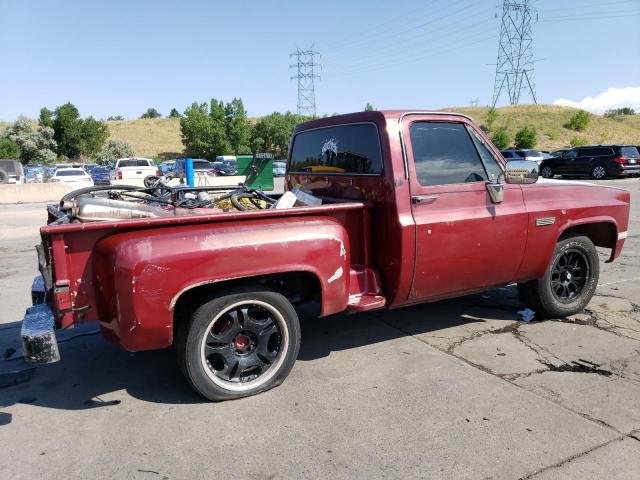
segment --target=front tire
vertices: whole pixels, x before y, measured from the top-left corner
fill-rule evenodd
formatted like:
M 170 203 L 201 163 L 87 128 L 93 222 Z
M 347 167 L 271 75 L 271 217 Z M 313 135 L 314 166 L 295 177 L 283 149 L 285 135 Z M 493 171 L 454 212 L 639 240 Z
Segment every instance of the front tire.
M 561 318 L 578 313 L 584 309 L 594 295 L 599 280 L 599 261 L 597 252 L 594 245 L 587 236 L 572 236 L 561 240 L 557 243 L 550 263 L 543 277 L 529 282 L 518 284 L 518 289 L 521 299 L 525 305 L 543 317 L 550 318 Z
M 291 303 L 281 294 L 258 285 L 234 289 L 203 303 L 179 330 L 176 341 L 176 349 L 178 362 L 187 380 L 198 393 L 209 400 L 220 401 L 250 396 L 265 391 L 281 384 L 290 372 L 298 354 L 301 336 L 298 317 Z
M 546 165 L 541 169 L 541 174 L 543 178 L 545 178 L 550 179 L 554 177 L 553 169 L 550 166 Z

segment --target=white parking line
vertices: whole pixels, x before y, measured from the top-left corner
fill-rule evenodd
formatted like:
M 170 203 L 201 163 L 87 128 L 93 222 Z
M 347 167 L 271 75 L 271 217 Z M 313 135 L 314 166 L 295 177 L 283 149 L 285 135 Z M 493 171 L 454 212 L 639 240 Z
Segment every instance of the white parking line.
M 615 281 L 602 284 L 598 284 L 598 287 L 606 286 L 615 284 L 627 282 L 629 281 L 640 280 L 640 277 L 634 277 L 628 279 Z

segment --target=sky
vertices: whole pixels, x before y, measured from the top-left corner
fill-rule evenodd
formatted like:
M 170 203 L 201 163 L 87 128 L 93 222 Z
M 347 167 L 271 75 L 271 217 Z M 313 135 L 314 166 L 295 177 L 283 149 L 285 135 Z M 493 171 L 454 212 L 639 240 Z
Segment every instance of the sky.
M 150 106 L 166 115 L 174 106 L 181 112 L 194 101 L 242 99 L 250 117 L 264 115 L 274 111 L 296 110 L 297 94 L 290 54 L 297 48 L 313 48 L 322 67 L 315 88 L 317 111 L 319 115 L 362 110 L 367 102 L 380 109 L 408 108 L 419 109 L 491 104 L 502 6 L 500 0 L 327 0 L 319 1 L 260 0 L 235 1 L 93 0 L 0 0 L 0 120 L 12 120 L 22 115 L 36 118 L 41 107 L 53 108 L 71 100 L 84 116 L 137 118 Z M 598 112 L 617 106 L 631 106 L 640 111 L 640 0 L 617 1 L 573 0 L 531 0 L 538 17 L 533 25 L 534 79 L 539 103 L 572 105 Z M 530 98 L 524 93 L 520 103 L 530 103 Z M 504 95 L 498 105 L 509 103 Z

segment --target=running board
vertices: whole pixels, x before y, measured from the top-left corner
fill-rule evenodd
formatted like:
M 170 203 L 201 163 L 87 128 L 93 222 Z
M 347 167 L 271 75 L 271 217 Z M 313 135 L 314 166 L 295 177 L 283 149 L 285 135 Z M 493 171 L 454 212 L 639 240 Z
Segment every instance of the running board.
M 386 301 L 385 297 L 378 295 L 349 295 L 349 302 L 347 307 L 347 311 L 352 313 L 361 312 L 383 308 L 385 305 Z

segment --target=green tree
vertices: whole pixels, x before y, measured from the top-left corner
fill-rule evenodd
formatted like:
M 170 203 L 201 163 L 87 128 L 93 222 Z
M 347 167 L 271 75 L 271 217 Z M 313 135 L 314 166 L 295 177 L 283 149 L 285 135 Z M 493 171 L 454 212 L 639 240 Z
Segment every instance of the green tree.
M 20 159 L 22 154 L 20 147 L 18 146 L 16 142 L 8 138 L 0 138 L 0 159 Z
M 116 116 L 109 116 L 107 119 L 107 121 L 121 121 L 125 118 L 119 115 L 118 115 Z
M 57 144 L 57 153 L 73 159 L 79 155 L 80 134 L 80 115 L 78 109 L 69 102 L 56 108 L 53 115 L 53 120 L 54 138 Z
M 375 109 L 371 103 L 367 102 L 367 104 L 365 106 L 364 111 L 374 111 Z
M 231 153 L 231 147 L 226 136 L 224 103 L 212 98 L 209 104 L 195 102 L 185 110 L 185 114 L 180 120 L 180 126 L 183 145 L 185 146 L 185 153 L 191 157 L 212 159 L 216 156 Z
M 139 117 L 142 119 L 152 119 L 159 118 L 163 115 L 154 108 L 148 108 L 146 112 L 145 112 Z
M 507 130 L 504 128 L 500 128 L 492 135 L 491 139 L 492 143 L 500 150 L 503 150 L 509 147 L 511 140 Z
M 172 108 L 170 112 L 168 117 L 171 118 L 179 118 L 182 116 L 176 108 Z
M 109 134 L 108 128 L 104 122 L 98 121 L 89 116 L 87 119 L 82 119 L 78 110 L 72 103 L 67 103 L 55 109 L 52 115 L 52 125 L 54 132 L 54 138 L 57 144 L 57 154 L 72 159 L 82 156 L 91 156 L 97 154 L 101 149 Z M 41 119 L 47 117 L 41 112 Z
M 92 156 L 98 154 L 110 134 L 108 128 L 104 122 L 98 121 L 91 117 L 80 121 L 80 142 L 78 146 L 79 155 L 84 156 Z
M 54 121 L 53 116 L 54 112 L 45 107 L 44 107 L 40 110 L 39 119 L 39 123 L 40 125 L 53 128 L 53 125 Z
M 273 153 L 278 157 L 282 157 L 287 154 L 289 142 L 294 128 L 298 123 L 312 119 L 311 118 L 287 112 L 284 114 L 277 112 L 271 114 L 261 118 L 255 125 L 252 131 L 251 140 L 251 144 L 252 152 L 264 151 Z
M 499 114 L 498 110 L 494 107 L 492 107 L 488 110 L 487 114 L 486 123 L 489 130 L 492 130 L 493 126 L 499 115 Z
M 515 134 L 515 147 L 521 149 L 535 148 L 537 141 L 537 136 L 535 128 L 526 126 L 521 129 Z
M 591 119 L 591 115 L 587 112 L 583 110 L 580 110 L 571 117 L 568 122 L 563 125 L 565 128 L 577 131 L 584 131 L 589 126 Z
M 246 110 L 244 108 L 242 100 L 238 98 L 234 98 L 231 102 L 225 105 L 225 126 L 226 136 L 232 150 L 235 154 L 246 152 L 249 150 L 250 125 L 248 121 Z
M 120 158 L 134 157 L 135 153 L 132 147 L 125 141 L 121 140 L 111 139 L 106 144 L 95 160 L 100 164 L 109 164 Z
M 20 158 L 23 163 L 35 162 L 42 163 L 49 163 L 56 160 L 56 143 L 54 139 L 54 129 L 41 125 L 36 128 L 31 120 L 25 117 L 20 117 L 7 127 L 2 134 L 2 137 L 10 140 L 16 144 L 19 148 L 21 153 Z

